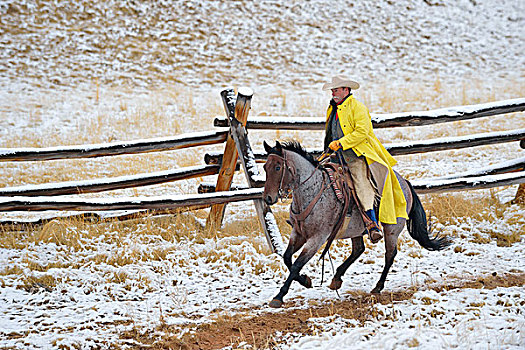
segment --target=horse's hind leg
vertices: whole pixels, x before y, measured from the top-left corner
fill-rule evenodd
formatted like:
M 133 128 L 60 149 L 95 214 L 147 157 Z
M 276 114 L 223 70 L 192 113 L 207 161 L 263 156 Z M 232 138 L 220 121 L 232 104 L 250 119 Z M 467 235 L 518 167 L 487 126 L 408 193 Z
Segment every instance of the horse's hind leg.
M 371 293 L 378 294 L 383 290 L 385 281 L 391 267 L 397 254 L 397 239 L 399 234 L 394 234 L 385 232 L 385 245 L 386 249 L 385 258 L 385 265 L 381 275 L 380 279 Z
M 299 273 L 304 266 L 313 256 L 317 251 L 321 244 L 309 241 L 305 246 L 299 256 L 291 266 L 290 269 L 290 273 L 284 284 L 281 288 L 279 292 L 269 304 L 272 307 L 281 307 L 283 303 L 283 297 L 287 294 L 292 283 L 295 280 L 299 281 L 300 278 L 302 278 Z M 302 276 L 306 277 L 305 275 Z
M 352 239 L 352 252 L 350 256 L 338 267 L 329 287 L 329 288 L 333 290 L 337 290 L 341 287 L 342 283 L 342 277 L 350 266 L 361 256 L 365 249 L 364 243 L 362 237 L 356 237 Z

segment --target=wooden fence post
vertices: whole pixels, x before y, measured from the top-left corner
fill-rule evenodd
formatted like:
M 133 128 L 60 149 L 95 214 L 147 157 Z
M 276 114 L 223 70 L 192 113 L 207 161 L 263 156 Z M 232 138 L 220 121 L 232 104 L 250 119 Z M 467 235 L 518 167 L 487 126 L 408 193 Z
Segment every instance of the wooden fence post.
M 228 190 L 230 188 L 238 155 L 240 154 L 240 159 L 243 166 L 249 187 L 256 187 L 257 182 L 260 182 L 258 170 L 254 155 L 249 142 L 245 128 L 251 103 L 253 91 L 247 88 L 241 88 L 238 93 L 236 102 L 234 102 L 235 93 L 231 89 L 222 91 L 221 94 L 228 119 L 230 127 L 230 131 L 222 161 L 221 169 L 217 183 L 216 191 Z M 255 199 L 254 203 L 258 217 L 266 237 L 269 246 L 273 253 L 282 254 L 284 245 L 274 216 L 270 208 L 266 205 L 262 199 Z M 208 232 L 213 232 L 220 227 L 224 214 L 225 205 L 216 205 L 211 208 L 207 223 Z
M 525 183 L 521 183 L 518 187 L 514 200 L 511 202 L 518 204 L 525 204 Z M 523 149 L 525 149 L 525 138 L 520 141 L 520 147 Z M 525 168 L 523 169 L 524 171 L 525 169 Z
M 525 204 L 525 183 L 521 183 L 518 187 L 514 200 L 513 199 L 512 203 L 519 204 Z
M 250 107 L 253 91 L 247 88 L 239 89 L 235 109 L 235 116 L 230 119 L 230 132 L 235 142 L 245 174 L 248 184 L 250 188 L 257 187 L 257 183 L 266 180 L 260 176 L 257 165 L 247 134 L 245 126 L 247 118 L 243 116 L 248 114 Z M 254 203 L 258 217 L 266 237 L 269 246 L 272 252 L 281 255 L 284 253 L 284 246 L 281 235 L 274 216 L 269 206 L 261 199 L 255 199 Z
M 226 191 L 230 189 L 234 174 L 238 155 L 237 149 L 234 141 L 230 133 L 227 138 L 222 160 L 221 167 L 217 178 L 216 191 Z M 227 204 L 218 204 L 211 207 L 207 220 L 206 227 L 206 231 L 209 233 L 215 233 L 221 226 L 224 215 L 225 205 Z M 230 88 L 220 92 L 223 102 L 225 111 L 228 119 L 234 118 L 235 108 L 235 93 L 234 89 Z M 247 115 L 246 116 L 245 124 L 248 116 Z

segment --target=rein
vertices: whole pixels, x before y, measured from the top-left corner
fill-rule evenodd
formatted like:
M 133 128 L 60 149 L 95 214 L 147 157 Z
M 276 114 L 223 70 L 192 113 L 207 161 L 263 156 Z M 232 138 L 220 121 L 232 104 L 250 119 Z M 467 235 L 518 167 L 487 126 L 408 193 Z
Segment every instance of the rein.
M 300 222 L 305 220 L 310 214 L 313 208 L 320 198 L 326 188 L 326 183 L 325 178 L 323 173 L 323 178 L 322 187 L 314 198 L 303 211 L 297 214 L 292 211 L 291 210 L 291 214 L 293 221 L 297 221 Z

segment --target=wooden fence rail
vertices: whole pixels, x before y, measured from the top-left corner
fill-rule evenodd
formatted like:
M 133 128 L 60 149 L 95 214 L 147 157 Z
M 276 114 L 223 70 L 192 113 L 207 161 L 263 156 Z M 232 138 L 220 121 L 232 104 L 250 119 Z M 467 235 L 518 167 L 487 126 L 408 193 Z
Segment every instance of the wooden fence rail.
M 385 148 L 393 155 L 405 155 L 429 152 L 450 150 L 509 142 L 520 141 L 525 137 L 525 129 L 517 129 L 519 130 L 503 131 L 486 133 L 457 137 L 451 137 L 441 138 L 419 141 L 410 141 L 399 143 L 384 144 Z M 206 164 L 220 164 L 221 160 L 221 154 L 216 152 L 208 152 L 204 157 Z M 260 162 L 266 161 L 266 152 L 259 151 L 254 153 L 255 159 Z M 323 151 L 319 149 L 308 149 L 307 151 L 317 158 Z
M 40 148 L 20 148 L 16 149 L 8 148 L 4 148 L 0 149 L 0 161 L 38 161 L 81 158 L 101 157 L 128 154 L 134 154 L 163 151 L 181 149 L 191 147 L 221 143 L 225 142 L 228 135 L 228 130 L 219 130 L 208 132 L 190 133 L 168 138 L 158 138 L 135 141 L 126 141 L 103 144 Z
M 484 189 L 503 186 L 509 186 L 519 184 L 525 182 L 525 171 L 505 173 L 497 175 L 474 176 L 457 178 L 443 179 L 427 179 L 409 180 L 418 194 L 436 193 Z M 215 193 L 215 186 L 210 183 L 201 183 L 199 186 L 199 193 Z M 232 191 L 245 191 L 249 187 L 236 185 L 231 188 Z M 258 187 L 264 187 L 264 183 L 258 183 Z
M 379 114 L 371 113 L 373 128 L 384 128 L 428 125 L 456 121 L 460 121 L 502 114 L 525 111 L 525 98 L 513 99 L 481 104 L 473 105 L 444 108 L 434 110 L 386 114 Z M 324 130 L 326 119 L 323 117 L 303 117 L 299 118 L 289 117 L 253 117 L 248 120 L 246 127 L 250 129 L 289 130 Z M 219 127 L 224 127 L 228 125 L 226 118 L 216 118 L 214 121 L 214 126 Z
M 489 175 L 477 177 L 470 177 L 447 179 L 440 179 L 434 180 L 430 179 L 412 180 L 411 182 L 416 192 L 420 194 L 459 191 L 477 189 L 484 189 L 503 186 L 509 186 L 524 183 L 525 181 L 525 171 L 521 171 L 515 172 L 494 175 Z
M 263 188 L 243 188 L 238 190 L 189 195 L 146 197 L 107 198 L 101 199 L 81 199 L 61 196 L 52 198 L 46 197 L 22 197 L 0 198 L 0 211 L 37 211 L 60 210 L 85 211 L 129 210 L 144 209 L 171 209 L 185 207 L 199 206 L 251 200 L 261 200 Z M 444 180 L 411 180 L 414 187 L 418 193 L 442 192 L 453 190 L 462 190 L 487 188 L 512 185 L 525 182 L 525 171 L 494 175 L 479 177 L 472 177 Z
M 525 157 L 521 157 L 516 159 L 506 161 L 484 167 L 461 173 L 452 174 L 434 178 L 415 180 L 413 181 L 418 181 L 419 187 L 414 186 L 418 192 L 424 193 L 428 193 L 432 192 L 434 188 L 440 192 L 446 189 L 455 190 L 459 189 L 458 185 L 453 182 L 443 182 L 443 180 L 451 180 L 458 179 L 458 183 L 465 183 L 465 178 L 477 178 L 478 181 L 484 182 L 482 177 L 489 175 L 496 175 L 525 170 Z M 211 193 L 215 192 L 215 186 L 210 183 L 201 183 L 198 188 L 198 193 Z M 233 185 L 230 190 L 243 190 L 247 188 L 246 186 Z M 251 187 L 264 187 L 264 181 L 259 181 Z M 491 184 L 495 177 L 487 178 Z M 474 185 L 470 188 L 475 189 L 485 187 L 478 187 Z M 443 186 L 437 186 L 440 182 L 444 184 Z M 505 181 L 510 181 L 507 179 L 501 178 Z M 433 184 L 427 186 L 426 183 Z
M 497 174 L 473 176 L 442 178 L 435 178 L 410 180 L 414 188 L 418 194 L 422 194 L 461 191 L 467 190 L 482 189 L 519 184 L 525 182 L 525 171 L 519 171 L 517 172 L 506 172 Z M 200 183 L 198 190 L 199 193 L 214 193 L 215 189 L 214 185 L 210 183 Z M 231 187 L 231 191 L 240 190 L 245 190 L 249 188 L 245 186 L 235 185 Z M 264 182 L 257 183 L 255 187 L 264 187 Z M 523 170 L 522 166 L 519 170 Z
M 106 179 L 101 179 L 82 181 L 73 181 L 58 183 L 50 183 L 38 185 L 30 185 L 15 187 L 8 187 L 0 188 L 0 196 L 10 197 L 15 196 L 51 196 L 90 193 L 153 185 L 179 180 L 218 174 L 220 165 L 200 165 L 202 166 L 187 167 L 171 171 L 167 171 L 118 177 Z
M 258 199 L 262 197 L 263 189 L 258 188 L 236 191 L 227 191 L 205 194 L 147 197 L 136 197 L 89 199 L 82 199 L 60 196 L 51 198 L 47 197 L 20 197 L 0 198 L 0 211 L 41 211 L 56 210 L 89 211 L 126 210 L 149 209 L 173 209 L 183 207 L 187 207 L 218 204 L 225 203 Z

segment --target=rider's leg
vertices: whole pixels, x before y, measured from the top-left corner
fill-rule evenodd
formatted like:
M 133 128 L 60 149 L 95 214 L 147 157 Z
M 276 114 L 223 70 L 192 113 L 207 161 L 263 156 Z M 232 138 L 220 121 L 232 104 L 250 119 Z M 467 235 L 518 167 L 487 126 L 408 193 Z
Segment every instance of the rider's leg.
M 348 164 L 349 168 L 356 192 L 356 194 L 359 200 L 361 205 L 365 212 L 369 210 L 373 209 L 374 202 L 375 196 L 375 191 L 368 177 L 366 160 L 361 157 L 354 160 Z
M 357 196 L 363 209 L 367 215 L 376 225 L 376 227 L 372 227 L 369 231 L 369 236 L 372 242 L 375 243 L 380 240 L 382 236 L 376 216 L 373 208 L 375 196 L 375 190 L 368 176 L 368 171 L 366 161 L 364 157 L 360 157 L 348 163 Z

